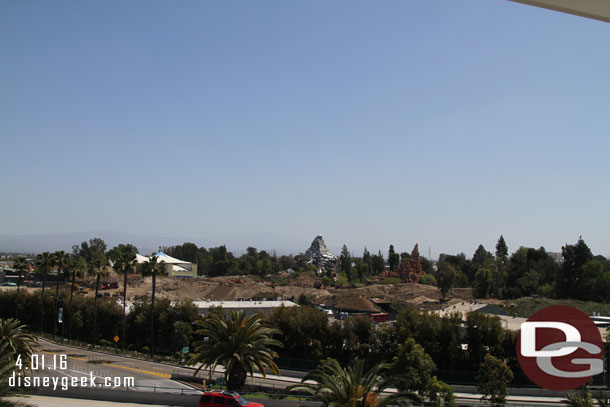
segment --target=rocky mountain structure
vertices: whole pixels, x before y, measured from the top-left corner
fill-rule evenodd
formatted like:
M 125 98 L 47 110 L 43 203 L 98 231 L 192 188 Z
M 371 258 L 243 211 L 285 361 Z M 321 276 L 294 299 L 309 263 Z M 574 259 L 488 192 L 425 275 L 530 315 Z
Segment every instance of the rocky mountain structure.
M 314 238 L 314 239 L 308 250 L 304 254 L 305 259 L 308 263 L 313 264 L 325 270 L 330 270 L 334 268 L 338 262 L 338 258 L 331 253 L 328 249 L 321 234 Z
M 421 264 L 419 252 L 418 248 L 418 244 L 416 244 L 410 256 L 402 260 L 397 271 L 401 279 L 405 282 L 418 282 L 420 278 L 424 274 Z

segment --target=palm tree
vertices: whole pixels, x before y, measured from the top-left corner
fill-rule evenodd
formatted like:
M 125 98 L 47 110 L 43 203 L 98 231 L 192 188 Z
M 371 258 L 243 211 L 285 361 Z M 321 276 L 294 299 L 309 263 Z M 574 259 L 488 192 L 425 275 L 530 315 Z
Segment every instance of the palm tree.
M 67 273 L 70 278 L 71 282 L 71 286 L 69 300 L 69 304 L 68 308 L 69 316 L 68 341 L 71 339 L 72 322 L 72 304 L 73 294 L 75 286 L 75 280 L 77 276 L 80 277 L 82 276 L 87 267 L 86 263 L 84 259 L 79 257 L 73 257 L 66 266 L 65 272 Z
M 122 273 L 124 277 L 123 290 L 123 327 L 122 331 L 123 341 L 123 349 L 125 349 L 126 341 L 126 295 L 128 280 L 128 273 L 133 273 L 136 269 L 136 258 L 135 254 L 128 252 L 124 252 L 119 254 L 115 262 L 114 261 L 113 267 L 117 273 Z
M 279 374 L 279 370 L 274 360 L 278 355 L 271 347 L 275 346 L 282 347 L 282 343 L 272 337 L 281 334 L 280 330 L 262 325 L 263 321 L 258 315 L 254 314 L 247 317 L 244 312 L 232 311 L 225 316 L 224 311 L 220 310 L 212 313 L 205 319 L 194 322 L 200 327 L 195 333 L 210 339 L 195 342 L 195 354 L 191 357 L 189 364 L 201 363 L 196 372 L 203 367 L 209 368 L 212 374 L 218 364 L 225 365 L 225 379 L 228 383 L 228 390 L 240 390 L 245 383 L 248 372 L 252 377 L 256 368 L 265 378 L 267 367 L 273 374 Z
M 33 347 L 37 339 L 32 335 L 24 332 L 25 325 L 21 325 L 20 321 L 16 319 L 11 318 L 9 319 L 0 319 L 0 343 L 8 345 L 5 351 L 11 352 L 15 360 L 19 356 L 25 366 L 29 361 L 34 351 Z
M 41 303 L 41 325 L 40 323 L 41 334 L 43 333 L 44 313 L 45 304 L 44 303 L 44 295 L 47 277 L 50 270 L 53 266 L 53 256 L 48 252 L 44 252 L 36 256 L 36 260 L 37 272 L 42 278 Z
M 567 407 L 593 407 L 594 403 L 592 395 L 589 389 L 589 385 L 591 381 L 590 379 L 588 382 L 580 386 L 567 394 L 567 399 L 563 401 Z M 603 399 L 599 401 L 601 407 L 603 404 L 604 400 Z
M 0 405 L 10 407 L 25 407 L 30 405 L 21 402 L 9 401 L 1 397 L 14 395 L 15 388 L 10 386 L 8 382 L 9 377 L 14 373 L 19 375 L 23 374 L 25 367 L 30 365 L 31 360 L 31 356 L 34 351 L 33 347 L 36 340 L 34 336 L 23 333 L 25 326 L 15 319 L 0 319 Z M 17 362 L 21 363 L 22 369 L 19 369 Z
M 96 277 L 95 293 L 94 304 L 94 325 L 93 336 L 94 344 L 98 343 L 97 311 L 98 309 L 98 295 L 101 277 L 103 276 L 107 276 L 108 272 L 105 260 L 103 256 L 99 256 L 91 260 L 89 264 L 88 270 L 88 274 Z
M 151 357 L 154 357 L 154 303 L 156 287 L 156 276 L 161 275 L 165 273 L 165 261 L 157 262 L 158 258 L 157 256 L 151 256 L 148 261 L 143 263 L 142 268 L 142 272 L 143 276 L 152 276 L 152 285 L 151 308 L 150 314 L 151 322 L 151 333 L 150 347 Z
M 17 288 L 17 303 L 15 309 L 15 313 L 17 319 L 20 315 L 18 314 L 20 305 L 18 300 L 19 298 L 20 288 L 24 272 L 29 270 L 29 265 L 25 257 L 18 257 L 15 261 L 13 266 L 19 273 L 18 283 Z
M 54 306 L 55 310 L 54 329 L 54 337 L 58 336 L 57 335 L 57 326 L 59 315 L 58 303 L 59 295 L 59 291 L 60 273 L 64 275 L 65 280 L 65 268 L 69 261 L 69 255 L 63 251 L 56 251 L 53 255 L 54 261 L 54 265 L 56 268 L 56 285 L 55 302 Z
M 411 392 L 399 393 L 380 399 L 381 392 L 388 387 L 392 380 L 382 378 L 388 367 L 385 363 L 380 363 L 372 367 L 369 371 L 365 372 L 363 360 L 355 359 L 352 365 L 343 369 L 335 359 L 329 358 L 320 362 L 317 368 L 308 373 L 299 384 L 287 387 L 289 391 L 303 391 L 312 395 L 325 406 L 338 407 L 375 407 L 403 401 L 411 403 L 421 404 L 423 400 L 419 395 Z M 314 381 L 315 383 L 306 383 L 306 381 Z
M 19 292 L 23 276 L 23 273 L 29 270 L 29 265 L 25 257 L 18 257 L 15 262 L 13 266 L 19 273 L 19 277 L 18 281 L 17 292 Z

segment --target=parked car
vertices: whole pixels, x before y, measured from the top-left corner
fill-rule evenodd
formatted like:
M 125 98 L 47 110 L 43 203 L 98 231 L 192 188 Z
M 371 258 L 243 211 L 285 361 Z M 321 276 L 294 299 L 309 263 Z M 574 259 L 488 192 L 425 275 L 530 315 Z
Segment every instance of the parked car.
M 264 407 L 263 404 L 253 402 L 249 402 L 235 392 L 225 391 L 207 391 L 202 394 L 199 403 L 199 407 Z
M 10 282 L 5 282 L 1 284 L 0 285 L 0 286 L 7 287 L 16 287 L 17 285 L 16 283 Z

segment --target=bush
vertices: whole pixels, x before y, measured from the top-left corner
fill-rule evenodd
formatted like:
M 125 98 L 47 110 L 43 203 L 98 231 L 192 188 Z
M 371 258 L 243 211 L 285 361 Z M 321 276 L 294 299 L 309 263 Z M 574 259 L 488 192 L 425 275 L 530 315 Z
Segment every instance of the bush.
M 432 286 L 436 286 L 437 284 L 436 280 L 434 276 L 430 274 L 425 274 L 420 277 L 419 284 L 429 285 Z
M 105 339 L 100 339 L 99 344 L 100 346 L 107 347 L 111 347 L 113 346 L 113 342 L 109 341 Z

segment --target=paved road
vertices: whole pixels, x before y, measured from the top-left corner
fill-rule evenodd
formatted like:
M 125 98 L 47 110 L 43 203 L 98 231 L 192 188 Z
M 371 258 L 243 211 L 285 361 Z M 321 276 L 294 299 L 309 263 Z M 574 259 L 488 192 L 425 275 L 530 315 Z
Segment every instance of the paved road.
M 172 365 L 125 357 L 119 355 L 102 353 L 58 344 L 43 340 L 39 341 L 41 351 L 46 354 L 47 361 L 55 355 L 67 355 L 68 365 L 75 366 L 74 370 L 82 374 L 90 374 L 90 372 L 101 377 L 107 377 L 109 372 L 114 377 L 134 377 L 136 386 L 142 387 L 177 388 L 179 392 L 189 387 L 169 380 L 172 373 L 176 373 L 188 376 L 192 376 L 195 372 L 194 367 L 180 367 Z M 300 377 L 295 377 L 268 375 L 266 380 L 261 374 L 255 374 L 254 378 L 248 378 L 248 384 L 261 385 L 272 388 L 284 389 L 286 386 L 300 382 Z M 223 377 L 223 368 L 219 367 L 213 377 L 218 378 Z M 203 378 L 208 378 L 208 372 L 201 370 L 197 376 Z M 302 378 L 303 372 L 281 371 L 294 376 L 296 372 Z
M 42 369 L 36 374 L 59 380 L 63 377 L 71 378 L 95 377 L 96 385 L 106 377 L 121 380 L 133 376 L 134 383 L 113 383 L 109 386 L 85 387 L 70 387 L 68 391 L 46 387 L 38 395 L 67 397 L 118 402 L 142 403 L 154 405 L 196 406 L 200 393 L 189 386 L 170 380 L 170 376 L 174 371 L 186 375 L 192 375 L 195 369 L 130 358 L 112 354 L 107 354 L 65 346 L 41 340 L 39 355 L 45 355 L 45 367 L 53 367 L 53 356 L 65 355 L 67 362 L 65 369 Z M 561 401 L 562 397 L 544 397 L 551 394 L 538 389 L 539 393 L 521 396 L 513 395 L 509 396 L 509 403 L 537 406 L 555 404 Z M 266 380 L 256 373 L 254 379 L 249 378 L 248 383 L 284 389 L 288 385 L 300 382 L 300 378 L 268 375 Z M 315 403 L 280 400 L 263 400 L 266 407 L 290 407 Z M 458 390 L 455 398 L 462 404 L 479 405 L 480 395 L 463 393 Z M 221 377 L 222 370 L 214 376 Z
M 44 385 L 47 389 L 51 388 L 55 391 L 65 391 L 67 387 L 126 389 L 134 391 L 151 391 L 156 388 L 165 392 L 182 394 L 187 393 L 195 394 L 199 393 L 189 386 L 170 380 L 172 367 L 114 356 L 108 356 L 104 354 L 62 346 L 40 340 L 41 349 L 34 357 L 38 364 L 33 372 L 35 378 L 42 380 L 48 376 L 48 384 Z

